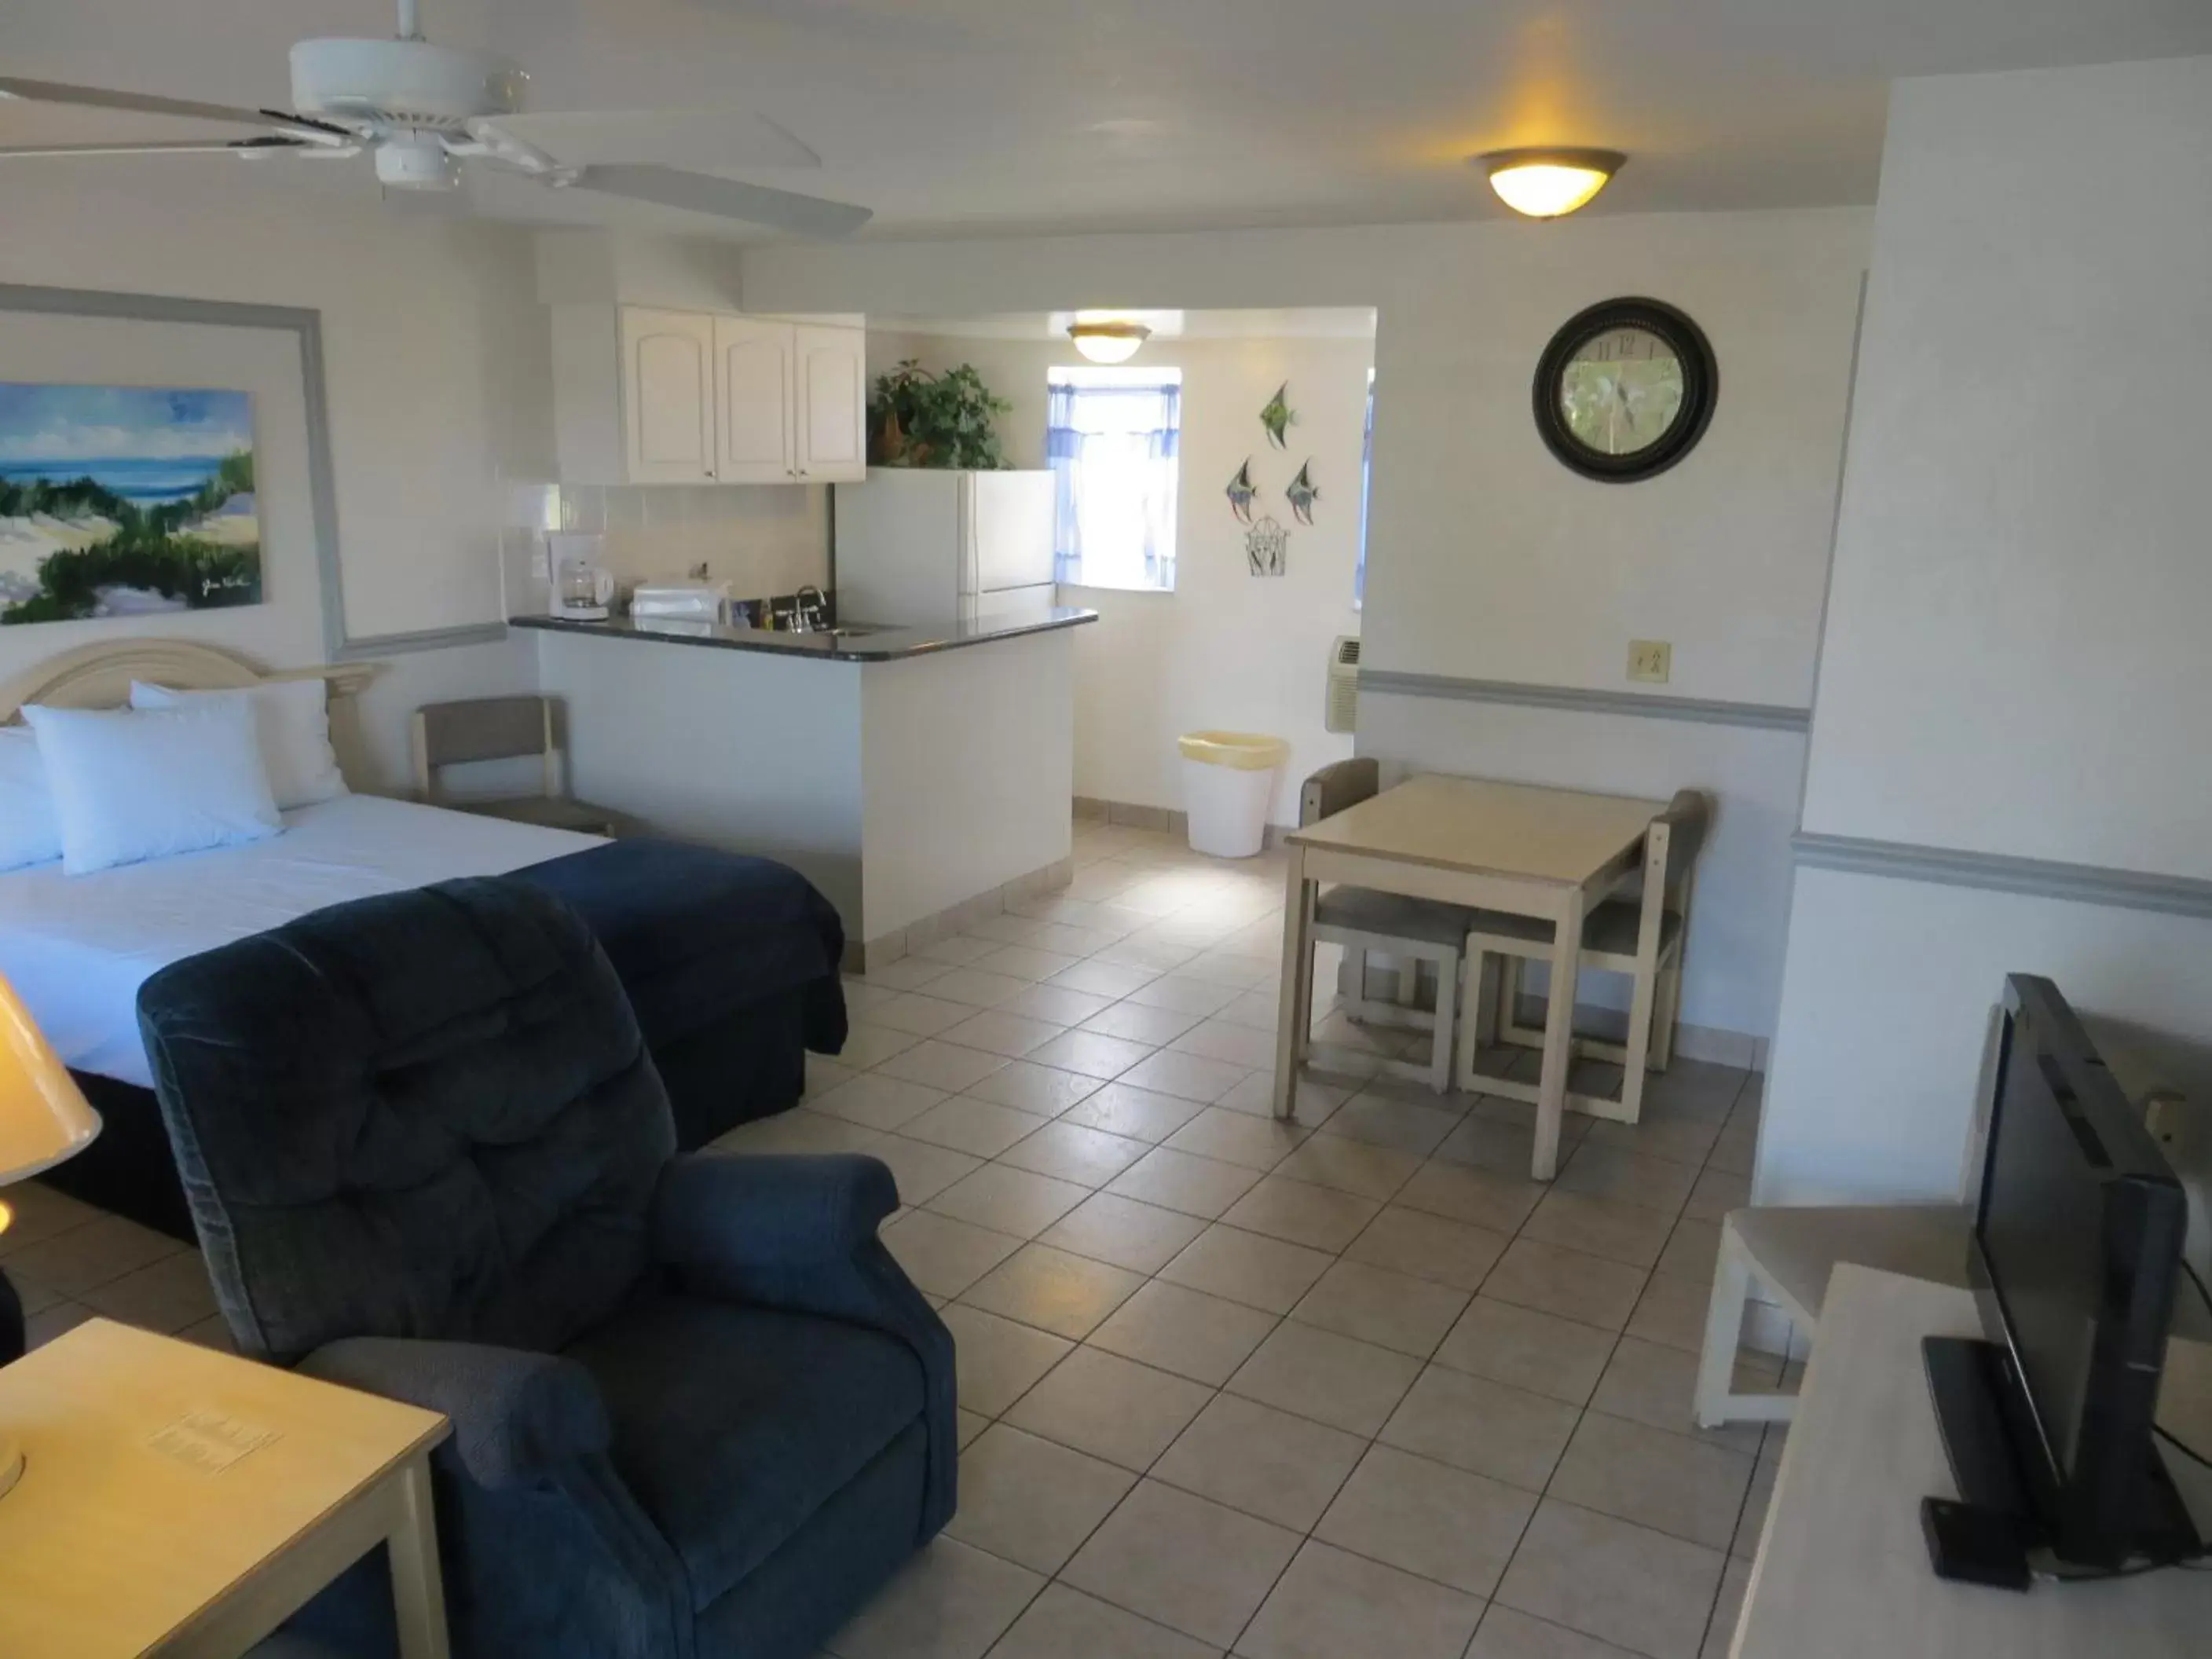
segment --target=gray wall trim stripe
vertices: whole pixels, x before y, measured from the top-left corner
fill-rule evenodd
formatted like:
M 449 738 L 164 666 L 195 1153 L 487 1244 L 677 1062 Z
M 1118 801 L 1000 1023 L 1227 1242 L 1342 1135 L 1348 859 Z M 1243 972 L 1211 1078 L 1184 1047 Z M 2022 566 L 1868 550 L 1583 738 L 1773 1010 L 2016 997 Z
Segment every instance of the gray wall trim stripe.
M 1360 691 L 1553 708 L 1577 712 L 1799 732 L 1808 729 L 1810 710 L 1800 708 L 1477 679 L 1364 668 L 1359 674 Z
M 505 637 L 503 623 L 483 623 L 356 639 L 346 632 L 320 314 L 316 309 L 169 296 L 0 283 L 0 311 L 234 327 L 293 333 L 298 339 L 307 440 L 309 482 L 325 653 L 331 662 L 350 661 L 402 651 L 416 651 L 473 644 Z
M 505 623 L 493 623 L 351 638 L 332 653 L 334 661 L 353 661 L 403 653 L 493 642 L 506 640 L 510 631 Z
M 1799 866 L 2018 894 L 2037 897 L 2212 920 L 2212 881 L 2062 862 L 1800 831 L 1793 839 L 1794 859 Z

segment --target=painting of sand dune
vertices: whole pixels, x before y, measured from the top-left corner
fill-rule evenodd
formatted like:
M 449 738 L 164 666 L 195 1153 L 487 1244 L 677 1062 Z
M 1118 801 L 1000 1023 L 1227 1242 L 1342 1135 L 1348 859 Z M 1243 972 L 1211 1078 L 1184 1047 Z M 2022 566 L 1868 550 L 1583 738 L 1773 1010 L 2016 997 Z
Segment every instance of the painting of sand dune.
M 262 598 L 260 527 L 256 498 L 251 396 L 244 391 L 64 385 L 0 381 L 0 625 L 258 604 Z

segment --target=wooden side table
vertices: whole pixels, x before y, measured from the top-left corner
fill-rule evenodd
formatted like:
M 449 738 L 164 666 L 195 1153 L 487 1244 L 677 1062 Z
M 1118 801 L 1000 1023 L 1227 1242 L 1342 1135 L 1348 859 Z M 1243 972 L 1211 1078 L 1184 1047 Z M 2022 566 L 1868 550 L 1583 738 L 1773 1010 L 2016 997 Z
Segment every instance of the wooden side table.
M 378 1543 L 388 1544 L 403 1659 L 445 1659 L 448 1650 L 427 1455 L 451 1431 L 441 1415 L 97 1318 L 0 1370 L 0 1420 L 21 1439 L 26 1460 L 21 1480 L 0 1502 L 0 1652 L 11 1659 L 97 1659 L 146 1654 L 226 1659 L 242 1654 Z

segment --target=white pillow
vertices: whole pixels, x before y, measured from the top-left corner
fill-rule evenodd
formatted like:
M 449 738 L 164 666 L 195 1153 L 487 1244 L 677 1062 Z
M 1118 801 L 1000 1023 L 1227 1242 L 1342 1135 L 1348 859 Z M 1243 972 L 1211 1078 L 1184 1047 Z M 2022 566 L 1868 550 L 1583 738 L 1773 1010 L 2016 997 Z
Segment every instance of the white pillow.
M 64 709 L 31 704 L 22 710 L 37 737 L 60 830 L 64 873 L 76 876 L 117 866 L 273 836 L 284 828 L 270 793 L 257 738 L 252 708 L 244 699 L 200 700 L 187 707 L 156 711 Z
M 54 860 L 63 855 L 59 831 L 35 734 L 27 727 L 0 727 L 0 872 Z
M 326 684 L 320 678 L 291 681 L 272 681 L 253 688 L 185 692 L 134 680 L 131 688 L 131 706 L 137 710 L 179 708 L 203 699 L 244 700 L 253 708 L 258 736 L 274 800 L 281 811 L 332 799 L 349 793 L 330 741 Z

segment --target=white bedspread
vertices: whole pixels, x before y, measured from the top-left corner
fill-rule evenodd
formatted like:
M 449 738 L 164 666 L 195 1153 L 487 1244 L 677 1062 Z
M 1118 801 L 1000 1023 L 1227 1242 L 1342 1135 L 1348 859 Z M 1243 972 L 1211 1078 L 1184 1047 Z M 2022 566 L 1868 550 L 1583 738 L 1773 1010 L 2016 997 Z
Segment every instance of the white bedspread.
M 464 876 L 500 873 L 599 844 L 596 837 L 371 796 L 352 795 L 284 813 L 287 832 L 269 840 L 69 878 L 58 863 L 0 875 L 0 968 L 68 1066 L 143 1086 L 152 1082 L 136 1017 L 136 995 L 142 981 L 171 962 L 271 927 L 330 904 Z

